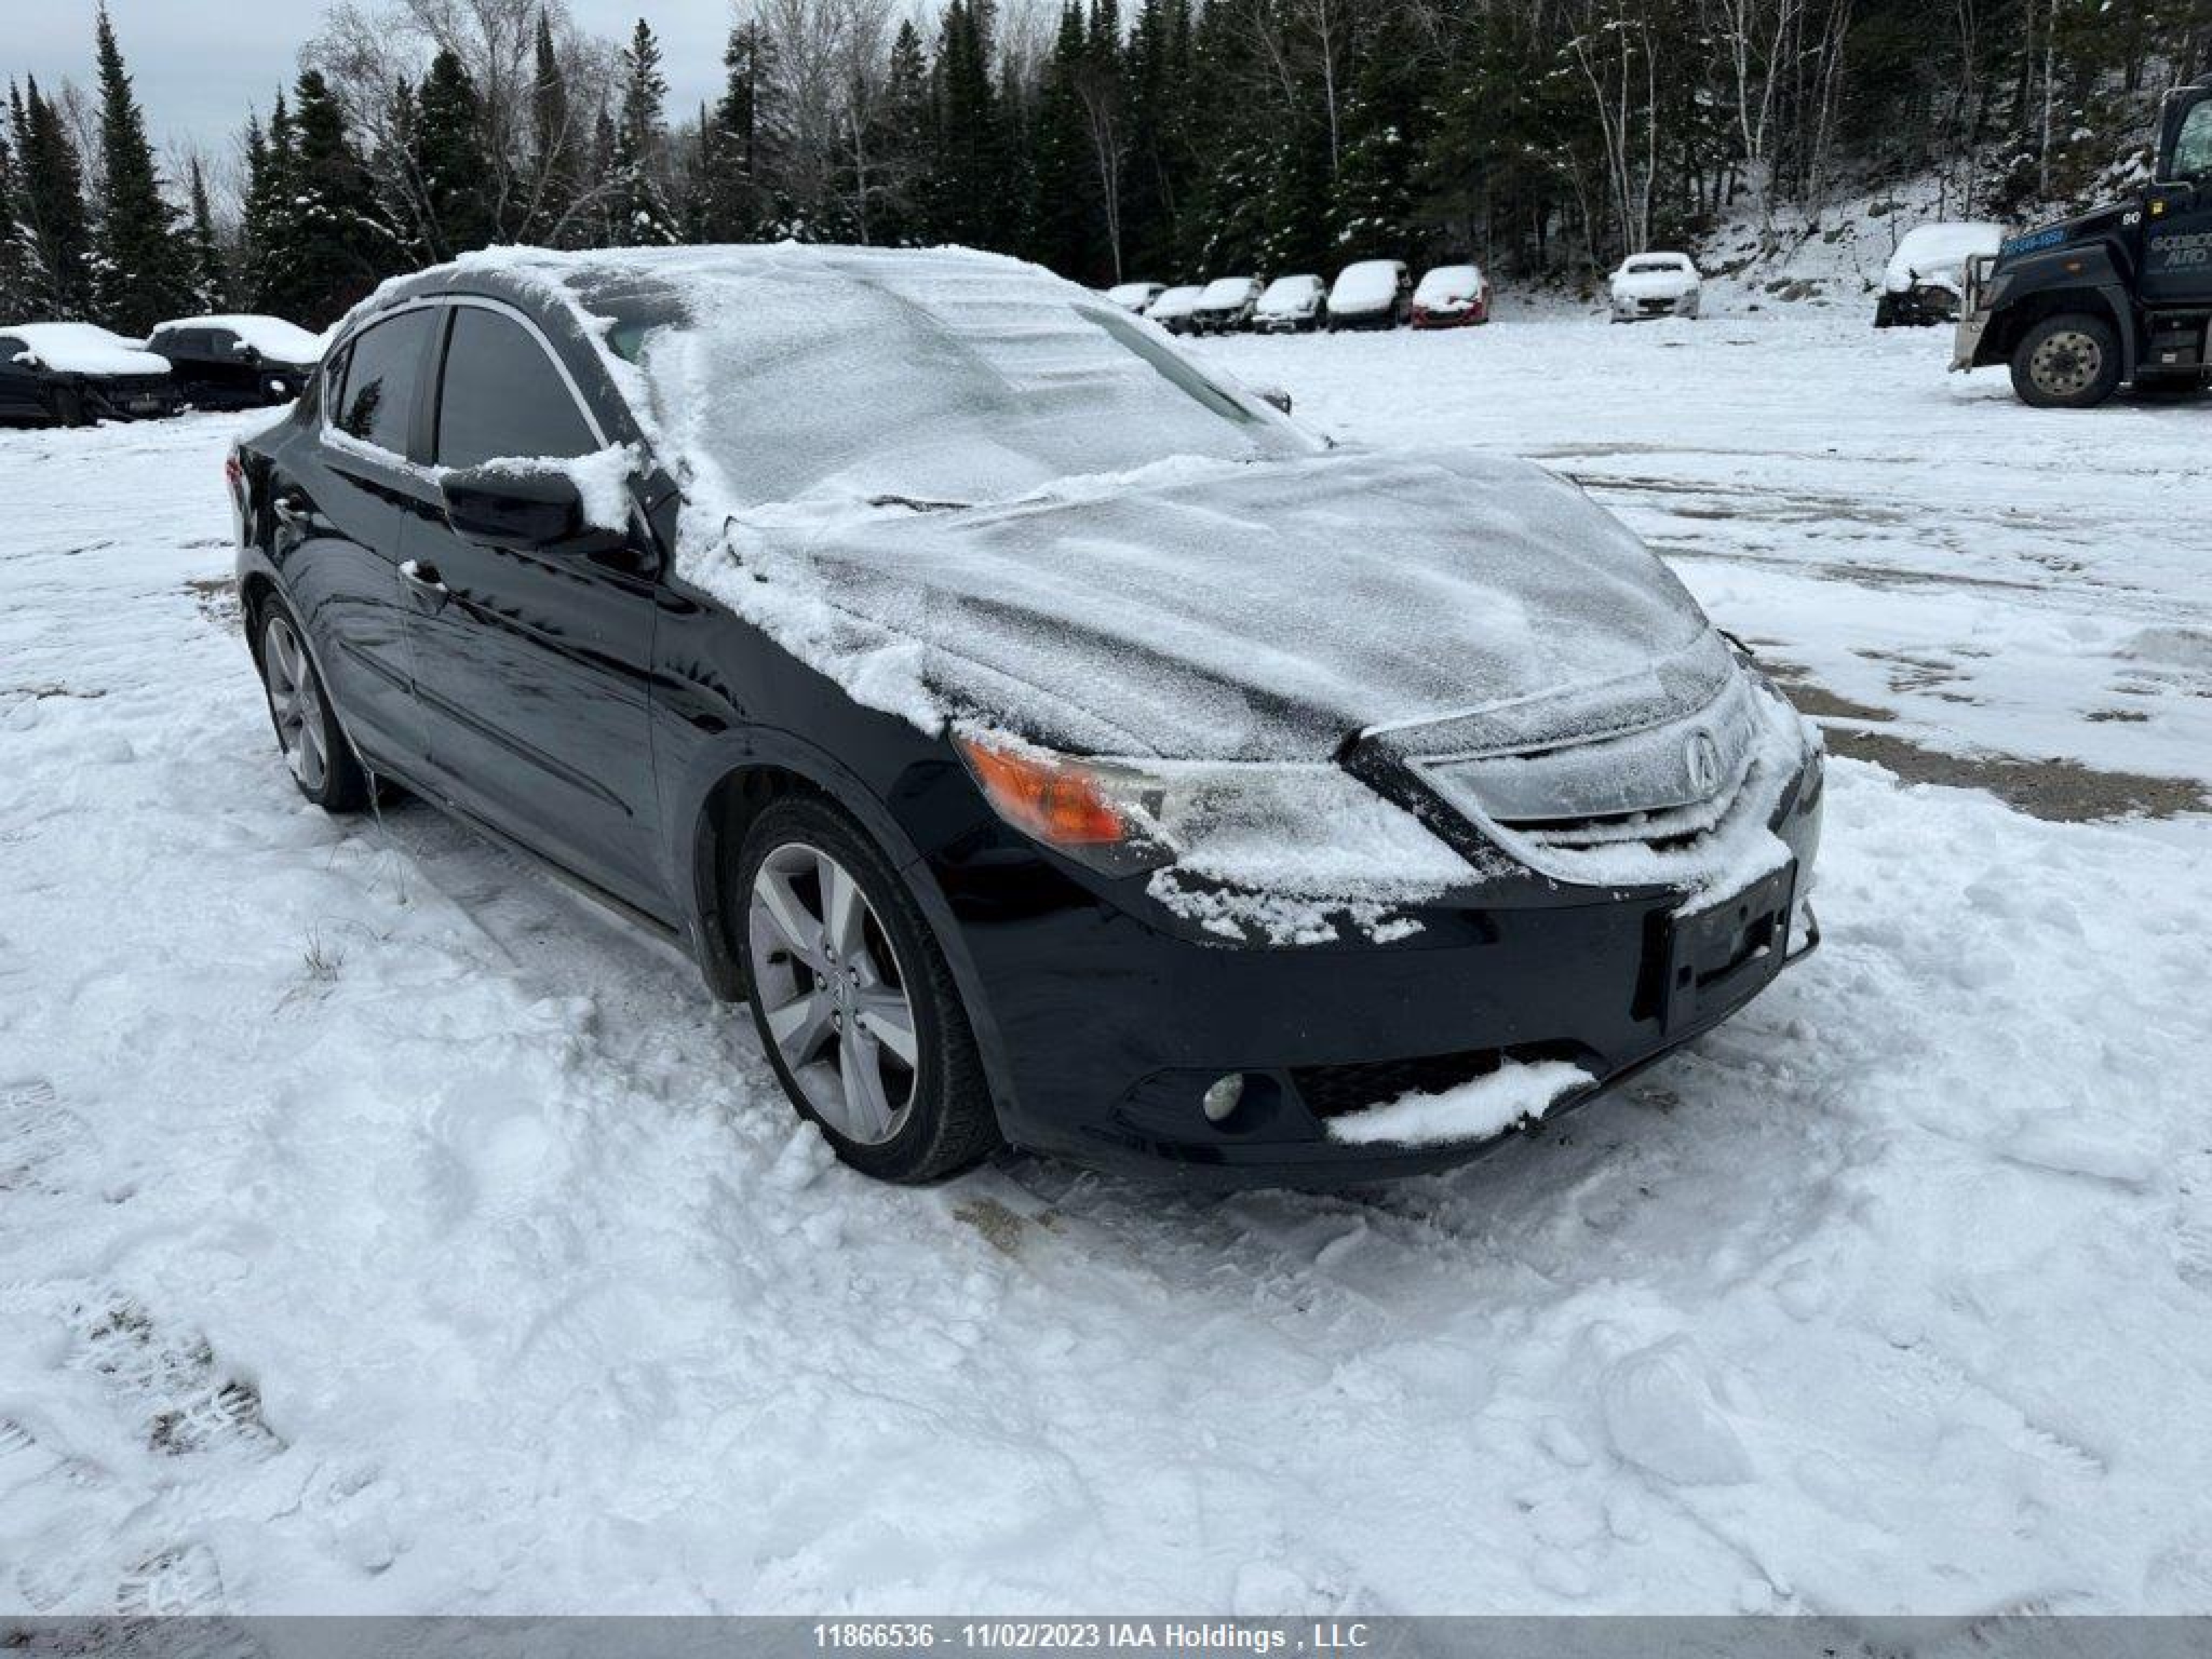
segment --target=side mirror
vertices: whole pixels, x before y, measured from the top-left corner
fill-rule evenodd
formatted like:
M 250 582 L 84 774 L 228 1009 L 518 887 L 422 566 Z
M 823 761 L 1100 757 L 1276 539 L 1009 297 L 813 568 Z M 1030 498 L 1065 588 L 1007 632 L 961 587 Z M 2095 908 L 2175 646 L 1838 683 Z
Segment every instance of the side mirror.
M 25 350 L 15 355 L 13 361 L 15 365 L 32 370 L 40 370 L 46 367 L 44 361 L 33 351 Z
M 247 364 L 258 366 L 262 360 L 263 355 L 258 349 L 249 343 L 241 341 L 234 343 L 232 349 L 234 354 Z
M 567 557 L 605 557 L 629 544 L 629 534 L 584 520 L 584 494 L 571 476 L 556 469 L 519 469 L 515 467 L 465 467 L 444 477 L 437 489 L 445 503 L 445 521 L 462 540 L 520 553 L 557 553 Z
M 1291 396 L 1287 391 L 1275 387 L 1255 388 L 1255 395 L 1263 402 L 1273 407 L 1286 416 L 1292 413 L 1293 403 Z

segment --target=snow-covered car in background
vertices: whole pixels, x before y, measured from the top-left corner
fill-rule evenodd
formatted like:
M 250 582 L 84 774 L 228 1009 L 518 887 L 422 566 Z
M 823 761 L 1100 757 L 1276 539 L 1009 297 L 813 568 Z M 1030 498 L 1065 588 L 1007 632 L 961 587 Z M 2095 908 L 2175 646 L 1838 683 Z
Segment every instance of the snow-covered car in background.
M 1192 311 L 1195 331 L 1203 333 L 1226 333 L 1242 331 L 1249 325 L 1255 307 L 1264 288 L 1261 281 L 1254 276 L 1235 276 L 1213 279 L 1206 285 Z
M 1956 320 L 1966 285 L 1966 270 L 1970 259 L 1996 257 L 2005 239 L 2004 228 L 1987 222 L 1947 222 L 1920 225 L 1905 234 L 1887 262 L 1875 317 L 1875 327 L 1938 325 Z
M 1195 331 L 1195 309 L 1204 289 L 1203 284 L 1169 287 L 1155 299 L 1145 315 L 1172 333 L 1182 334 Z
M 104 418 L 129 419 L 155 417 L 177 413 L 184 403 L 166 360 L 103 328 L 81 322 L 0 325 L 0 420 L 82 426 Z
M 1164 284 L 1150 282 L 1130 282 L 1118 284 L 1104 290 L 1104 298 L 1134 314 L 1145 314 L 1166 289 Z
M 1378 259 L 1354 263 L 1340 271 L 1328 296 L 1327 327 L 1331 333 L 1340 329 L 1394 328 L 1408 320 L 1413 286 L 1409 268 L 1402 261 Z
M 288 402 L 298 397 L 321 356 L 322 343 L 318 336 L 281 319 L 264 315 L 230 314 L 179 319 L 160 325 L 149 334 L 145 349 L 167 362 L 181 396 L 198 407 L 215 409 L 247 408 Z
M 1412 295 L 1410 322 L 1416 330 L 1483 325 L 1490 320 L 1492 293 L 1489 283 L 1479 267 L 1470 263 L 1433 267 L 1422 276 Z
M 1677 252 L 1652 252 L 1631 255 L 1609 277 L 1609 298 L 1611 319 L 1618 324 L 1670 316 L 1698 318 L 1702 311 L 1703 275 L 1690 255 Z
M 786 246 L 562 253 L 501 250 L 391 283 L 349 318 L 306 398 L 234 454 L 240 593 L 278 744 L 302 793 L 332 812 L 362 809 L 383 776 L 534 853 L 696 957 L 715 993 L 750 1000 L 765 1053 L 793 1105 L 853 1166 L 891 1180 L 940 1176 L 1008 1142 L 1081 1160 L 1252 1182 L 1338 1182 L 1442 1166 L 1569 1104 L 1729 1016 L 1814 940 L 1805 900 L 1820 830 L 1822 763 L 1802 721 L 1638 538 L 1571 484 L 1526 463 L 1457 447 L 1402 454 L 1329 446 L 1090 292 L 994 255 Z
M 1326 316 L 1327 286 L 1317 275 L 1296 274 L 1277 277 L 1268 283 L 1253 308 L 1252 328 L 1261 333 L 1283 333 L 1309 331 L 1319 328 Z

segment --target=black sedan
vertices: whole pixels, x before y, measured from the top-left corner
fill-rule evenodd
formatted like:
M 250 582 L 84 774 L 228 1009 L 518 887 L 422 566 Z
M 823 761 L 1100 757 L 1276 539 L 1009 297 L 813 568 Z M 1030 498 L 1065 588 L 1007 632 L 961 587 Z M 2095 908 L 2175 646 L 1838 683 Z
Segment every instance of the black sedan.
M 1007 1143 L 1079 1159 L 1242 1181 L 1331 1184 L 1445 1165 L 1590 1094 L 1730 1015 L 1815 939 L 1805 899 L 1820 830 L 1820 757 L 1799 718 L 1648 551 L 1572 487 L 1525 465 L 1452 451 L 1402 456 L 1329 445 L 1188 357 L 1157 327 L 1032 267 L 980 254 L 782 247 L 481 255 L 391 285 L 349 319 L 296 409 L 233 455 L 241 592 L 278 742 L 301 791 L 333 812 L 362 809 L 386 779 L 438 804 L 690 951 L 717 995 L 750 1000 L 765 1051 L 793 1104 L 851 1165 L 891 1180 L 939 1177 Z
M 166 361 L 103 329 L 82 322 L 0 325 L 0 420 L 80 428 L 102 419 L 134 419 L 174 414 L 184 404 Z
M 243 409 L 286 403 L 298 397 L 321 356 L 321 343 L 313 334 L 280 319 L 258 315 L 221 315 L 179 319 L 160 325 L 147 339 L 147 349 L 167 361 L 183 396 L 201 409 Z

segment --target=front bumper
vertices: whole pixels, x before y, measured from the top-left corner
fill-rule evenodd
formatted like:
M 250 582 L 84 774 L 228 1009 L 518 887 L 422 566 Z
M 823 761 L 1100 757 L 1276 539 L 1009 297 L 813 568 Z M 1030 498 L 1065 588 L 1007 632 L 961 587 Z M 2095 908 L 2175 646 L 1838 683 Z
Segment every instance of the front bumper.
M 1983 366 L 1981 351 L 1995 313 L 1989 277 L 1995 261 L 1987 256 L 1978 256 L 1969 260 L 1965 267 L 1963 291 L 1959 300 L 1952 372 L 1968 372 Z
M 1080 1163 L 1219 1185 L 1340 1186 L 1446 1168 L 1480 1156 L 1509 1137 L 1415 1146 L 1353 1144 L 1331 1139 L 1328 1121 L 1403 1095 L 1448 1089 L 1511 1060 L 1565 1060 L 1589 1073 L 1593 1085 L 1555 1103 L 1546 1118 L 1580 1104 L 1733 1015 L 1819 942 L 1805 900 L 1820 835 L 1818 791 L 1800 808 L 1795 788 L 1774 826 L 1793 854 L 1790 866 L 1686 922 L 1676 916 L 1680 895 L 1662 890 L 1617 893 L 1534 879 L 1409 912 L 1419 932 L 1391 944 L 1357 937 L 1307 948 L 1237 948 L 1182 930 L 1138 894 L 1034 865 L 1023 874 L 942 865 L 936 870 L 981 992 L 977 1032 L 994 1055 L 1001 1126 L 1014 1144 Z M 1245 1078 L 1245 1101 L 1224 1124 L 1209 1123 L 1200 1103 L 1207 1085 L 1231 1072 Z

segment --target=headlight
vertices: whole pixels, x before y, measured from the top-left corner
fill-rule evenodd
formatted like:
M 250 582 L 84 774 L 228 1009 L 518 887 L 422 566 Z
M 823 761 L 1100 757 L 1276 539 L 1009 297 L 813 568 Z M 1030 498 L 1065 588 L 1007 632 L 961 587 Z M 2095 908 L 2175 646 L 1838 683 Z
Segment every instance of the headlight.
M 1407 814 L 1334 763 L 1110 762 L 1063 756 L 1001 732 L 957 733 L 956 746 L 994 811 L 1012 827 L 1064 855 L 1109 874 L 1139 874 L 1174 864 L 1196 878 L 1279 892 L 1328 895 L 1385 888 L 1435 891 L 1470 874 L 1464 862 Z

